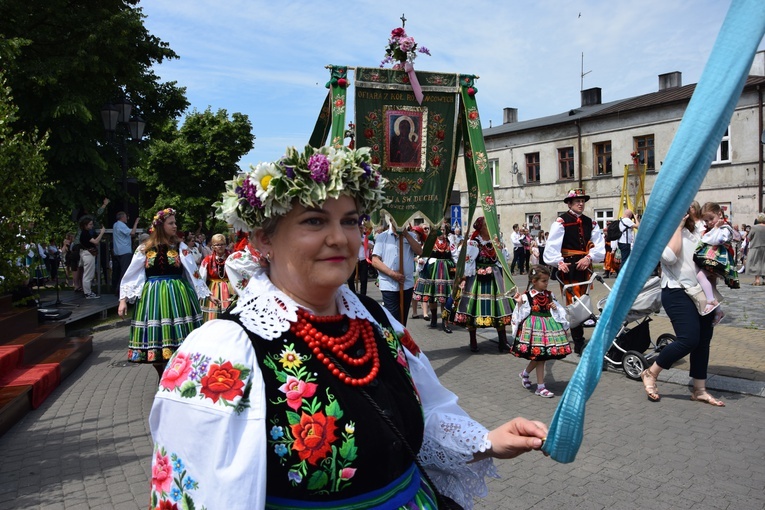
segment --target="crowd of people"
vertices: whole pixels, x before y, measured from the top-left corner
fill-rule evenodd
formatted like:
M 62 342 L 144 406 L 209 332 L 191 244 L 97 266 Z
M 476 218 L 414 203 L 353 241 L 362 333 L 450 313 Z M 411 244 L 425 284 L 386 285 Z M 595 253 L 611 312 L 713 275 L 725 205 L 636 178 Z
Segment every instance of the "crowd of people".
M 441 386 L 426 357 L 406 328 L 407 319 L 426 318 L 430 328 L 449 335 L 456 324 L 468 330 L 470 352 L 478 352 L 477 329 L 496 329 L 499 350 L 529 361 L 518 375 L 522 387 L 545 399 L 556 396 L 545 385 L 545 362 L 584 352 L 584 325 L 570 321 L 565 308 L 584 293 L 597 264 L 603 262 L 604 277 L 614 276 L 628 259 L 641 222 L 633 210 L 625 209 L 618 220 L 621 236 L 606 238 L 605 229 L 584 213 L 589 197 L 583 189 L 572 189 L 562 199 L 568 209 L 545 230 L 514 224 L 509 246 L 490 234 L 485 218 L 479 216 L 464 237 L 459 224 L 410 224 L 400 229 L 391 217 L 375 226 L 367 215 L 385 202 L 381 181 L 364 150 L 322 148 L 272 164 L 299 185 L 301 180 L 327 188 L 320 203 L 288 186 L 260 190 L 270 200 L 252 200 L 246 189 L 259 185 L 254 173 L 236 176 L 223 198 L 237 201 L 219 217 L 242 228 L 236 235 L 214 234 L 209 240 L 200 232 L 179 232 L 174 208 L 157 211 L 146 234 L 138 236 L 139 219 L 118 211 L 112 228 L 111 257 L 102 256 L 106 227 L 94 214 L 81 217 L 78 234 L 68 233 L 61 242 L 29 243 L 26 263 L 35 279 L 45 280 L 63 269 L 64 279 L 87 299 L 96 299 L 97 260 L 108 265 L 119 298 L 118 315 L 131 318 L 127 357 L 130 362 L 153 364 L 160 379 L 150 421 L 155 446 L 152 462 L 152 507 L 182 498 L 203 505 L 225 498 L 228 507 L 264 504 L 299 506 L 307 501 L 331 504 L 351 498 L 360 502 L 380 498 L 419 508 L 471 507 L 473 498 L 486 493 L 484 477 L 492 473 L 491 458 L 509 458 L 541 447 L 547 427 L 519 417 L 490 432 L 458 407 L 455 396 Z M 718 203 L 692 204 L 660 258 L 662 303 L 678 338 L 664 348 L 641 376 L 648 401 L 659 402 L 658 375 L 688 355 L 693 386 L 690 399 L 721 408 L 726 404 L 706 390 L 709 348 L 716 324 L 724 317 L 717 285 L 739 288 L 739 273 L 751 273 L 756 287 L 765 285 L 765 213 L 757 215 L 753 225 L 730 225 Z M 300 172 L 301 161 L 313 161 L 336 179 L 357 179 L 354 194 L 330 187 L 331 179 L 315 181 L 315 171 Z M 507 276 L 528 274 L 527 289 L 507 289 Z M 559 303 L 550 285 L 555 281 L 573 288 Z M 366 296 L 370 283 L 380 288 L 382 306 Z M 701 286 L 705 303 L 694 302 L 687 289 Z M 179 462 L 192 483 L 174 483 Z M 224 477 L 215 466 L 228 466 Z M 328 469 L 329 454 L 336 468 Z

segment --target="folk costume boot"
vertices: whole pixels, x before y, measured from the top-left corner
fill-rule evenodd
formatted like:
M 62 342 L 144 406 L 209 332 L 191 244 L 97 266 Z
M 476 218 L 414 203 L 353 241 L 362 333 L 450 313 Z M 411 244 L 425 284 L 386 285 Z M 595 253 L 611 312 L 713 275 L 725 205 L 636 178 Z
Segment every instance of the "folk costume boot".
M 430 309 L 430 323 L 427 327 L 431 329 L 436 329 L 438 328 L 437 321 L 438 321 L 437 310 Z
M 153 363 L 153 365 L 158 375 L 160 381 L 162 377 L 166 366 L 166 362 L 161 362 L 163 363 Z
M 576 338 L 573 340 L 574 346 L 574 353 L 578 355 L 581 355 L 583 351 L 584 347 L 584 339 L 582 338 Z
M 510 351 L 510 347 L 508 344 L 506 331 L 506 329 L 498 330 L 498 351 L 501 353 Z
M 444 333 L 451 334 L 452 332 L 452 330 L 448 327 L 446 319 L 446 314 L 444 311 L 444 315 L 442 317 L 442 329 Z
M 470 329 L 469 332 L 470 344 L 470 348 L 471 352 L 478 352 L 479 350 L 478 346 L 477 345 L 477 333 L 475 329 Z

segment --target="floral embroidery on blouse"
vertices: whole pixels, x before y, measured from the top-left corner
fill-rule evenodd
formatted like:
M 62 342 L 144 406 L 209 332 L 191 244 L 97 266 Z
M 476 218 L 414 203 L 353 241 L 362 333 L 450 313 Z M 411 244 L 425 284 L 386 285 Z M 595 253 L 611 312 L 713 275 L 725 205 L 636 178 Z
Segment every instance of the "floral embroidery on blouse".
M 356 471 L 353 464 L 357 457 L 357 448 L 355 444 L 355 424 L 349 421 L 341 431 L 338 423 L 344 414 L 335 397 L 328 388 L 320 388 L 313 374 L 304 366 L 304 362 L 311 359 L 311 355 L 302 355 L 295 350 L 294 344 L 289 343 L 279 354 L 265 358 L 264 365 L 273 371 L 278 380 L 284 383 L 278 388 L 285 395 L 270 403 L 276 406 L 286 404 L 289 409 L 285 411 L 286 425 L 278 418 L 270 418 L 271 425 L 268 442 L 282 465 L 291 464 L 287 479 L 295 486 L 305 483 L 309 491 L 338 492 L 349 486 Z
M 151 491 L 151 508 L 165 509 L 196 508 L 190 492 L 199 488 L 199 484 L 187 472 L 183 461 L 175 453 L 168 455 L 164 447 L 155 444 L 152 466 Z M 205 510 L 204 505 L 198 510 Z
M 179 257 L 179 253 L 175 247 L 171 245 L 166 252 L 167 262 L 170 266 L 181 267 L 181 257 Z M 158 252 L 156 249 L 151 249 L 146 252 L 145 268 L 150 268 L 155 266 L 157 260 Z M 188 250 L 183 250 L 185 256 L 188 254 Z M 198 272 L 194 276 L 199 279 Z
M 160 381 L 160 388 L 164 391 L 178 392 L 182 398 L 191 398 L 210 399 L 213 403 L 227 407 L 233 407 L 235 412 L 239 414 L 249 406 L 249 396 L 251 385 L 246 383 L 251 370 L 243 365 L 220 359 L 211 364 L 211 358 L 197 353 L 189 353 L 177 351 L 169 362 Z

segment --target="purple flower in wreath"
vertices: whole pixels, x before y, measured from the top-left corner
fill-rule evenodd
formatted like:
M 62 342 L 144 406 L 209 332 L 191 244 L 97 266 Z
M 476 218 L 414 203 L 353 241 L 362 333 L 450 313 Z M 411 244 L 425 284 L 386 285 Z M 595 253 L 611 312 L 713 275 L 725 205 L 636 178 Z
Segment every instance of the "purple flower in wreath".
M 242 184 L 243 185 L 237 187 L 235 191 L 238 196 L 246 201 L 251 207 L 258 208 L 262 208 L 262 204 L 260 200 L 256 195 L 257 191 L 257 187 L 248 179 L 245 179 Z
M 366 177 L 370 177 L 372 173 L 372 169 L 370 165 L 365 162 L 362 162 L 360 165 L 363 170 L 364 170 Z
M 294 179 L 295 176 L 294 167 L 289 166 L 285 166 L 285 172 L 288 178 L 290 179 Z
M 311 173 L 311 177 L 314 181 L 326 183 L 329 178 L 329 173 L 330 163 L 327 157 L 323 154 L 313 154 L 308 161 L 308 167 Z

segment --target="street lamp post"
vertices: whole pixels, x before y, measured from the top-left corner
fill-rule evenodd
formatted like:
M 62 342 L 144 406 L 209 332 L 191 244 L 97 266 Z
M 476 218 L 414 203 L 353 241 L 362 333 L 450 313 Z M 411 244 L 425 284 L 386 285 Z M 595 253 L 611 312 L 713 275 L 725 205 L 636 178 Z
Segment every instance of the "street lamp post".
M 119 101 L 105 105 L 101 110 L 101 115 L 104 128 L 111 139 L 115 136 L 118 130 L 122 130 L 124 135 L 120 137 L 121 168 L 122 172 L 123 196 L 124 196 L 123 209 L 126 213 L 128 209 L 127 162 L 127 155 L 126 136 L 130 136 L 131 140 L 139 140 L 142 138 L 146 123 L 140 116 L 135 115 L 131 117 L 131 112 L 134 105 L 127 100 L 123 99 Z

